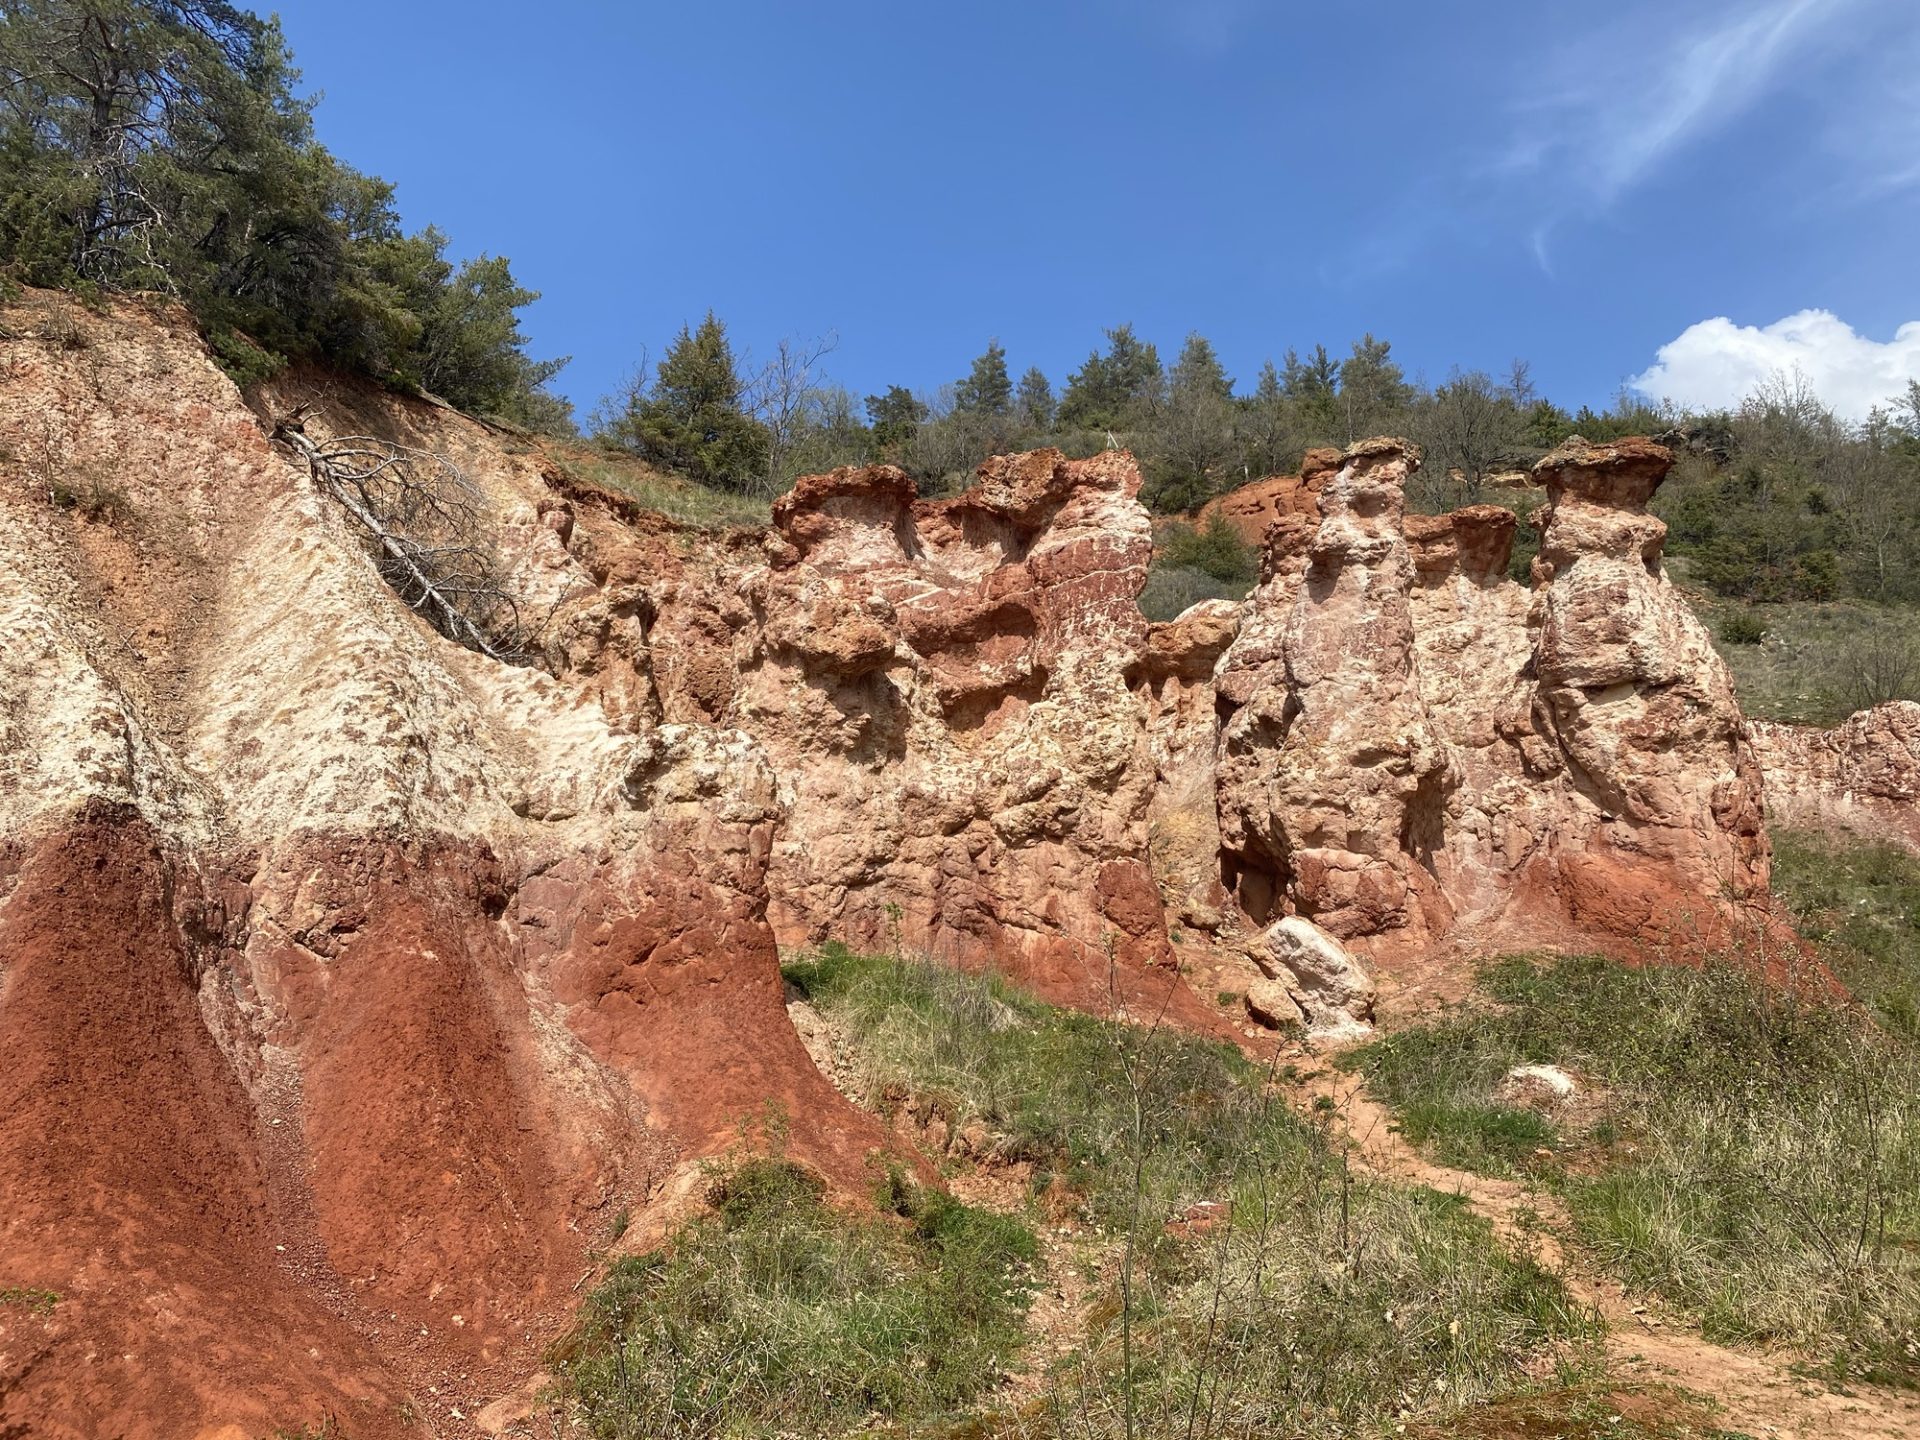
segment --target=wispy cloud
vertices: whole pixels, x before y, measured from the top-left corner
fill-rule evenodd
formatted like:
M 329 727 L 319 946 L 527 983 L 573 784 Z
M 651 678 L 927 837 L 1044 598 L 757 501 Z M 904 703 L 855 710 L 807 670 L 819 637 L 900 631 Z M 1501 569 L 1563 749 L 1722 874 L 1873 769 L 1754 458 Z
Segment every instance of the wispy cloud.
M 1676 34 L 1670 12 L 1657 16 L 1645 9 L 1627 12 L 1610 34 L 1583 37 L 1579 45 L 1550 58 L 1528 88 L 1540 98 L 1518 110 L 1505 166 L 1514 172 L 1552 168 L 1605 204 L 1621 196 L 1681 149 L 1728 126 L 1773 91 L 1787 61 L 1806 50 L 1827 45 L 1833 23 L 1872 0 L 1771 0 L 1717 5 Z
M 1888 55 L 1912 50 L 1914 0 L 1702 0 L 1675 13 L 1676 0 L 1641 0 L 1550 55 L 1523 57 L 1525 99 L 1509 111 L 1507 135 L 1487 178 L 1494 183 L 1524 183 L 1536 208 L 1530 237 L 1536 258 L 1546 269 L 1552 231 L 1579 213 L 1605 212 L 1687 153 L 1724 136 L 1788 96 L 1810 109 L 1803 153 L 1782 156 L 1782 165 L 1805 163 L 1819 148 L 1822 123 L 1833 138 L 1820 183 L 1866 193 L 1920 184 L 1920 87 Z

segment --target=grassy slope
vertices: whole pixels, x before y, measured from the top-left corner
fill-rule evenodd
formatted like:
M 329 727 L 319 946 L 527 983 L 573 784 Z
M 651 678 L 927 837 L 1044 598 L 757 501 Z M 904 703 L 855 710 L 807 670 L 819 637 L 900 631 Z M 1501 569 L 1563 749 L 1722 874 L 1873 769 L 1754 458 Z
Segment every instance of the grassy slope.
M 1781 891 L 1823 943 L 1830 963 L 1875 1010 L 1765 989 L 1738 968 L 1624 970 L 1600 959 L 1505 960 L 1487 970 L 1474 1003 L 1350 1056 L 1400 1118 L 1405 1134 L 1448 1163 L 1493 1174 L 1521 1173 L 1560 1192 L 1588 1249 L 1632 1286 L 1659 1292 L 1698 1317 L 1709 1339 L 1787 1341 L 1832 1373 L 1920 1385 L 1920 1062 L 1912 1024 L 1915 977 L 1920 975 L 1920 863 L 1898 853 L 1848 851 L 1827 841 L 1782 836 Z M 1512 1065 L 1558 1063 L 1582 1076 L 1586 1103 L 1556 1112 L 1514 1103 L 1501 1084 Z
M 983 1121 L 995 1136 L 996 1164 L 1030 1178 L 1032 1221 L 1042 1193 L 1056 1212 L 1066 1186 L 1084 1207 L 1053 1263 L 1083 1270 L 1091 1296 L 1070 1356 L 1041 1379 L 1036 1398 L 1010 1411 L 991 1390 L 1009 1307 L 954 1314 L 970 1297 L 948 1284 L 941 1256 L 876 1237 L 875 1226 L 924 1230 L 917 1199 L 883 1205 L 908 1217 L 832 1224 L 757 1210 L 742 1222 L 721 1209 L 678 1238 L 672 1259 L 627 1262 L 596 1295 L 567 1371 L 597 1434 L 830 1433 L 867 1405 L 876 1431 L 1047 1437 L 1388 1433 L 1405 1415 L 1450 1414 L 1547 1374 L 1574 1377 L 1592 1329 L 1551 1275 L 1494 1242 L 1489 1227 L 1454 1198 L 1350 1175 L 1330 1129 L 1296 1118 L 1237 1053 L 1207 1042 L 1050 1008 L 992 980 L 829 948 L 790 967 L 789 978 L 850 1042 L 875 1104 L 933 1104 L 956 1125 Z M 947 1334 L 980 1385 L 941 1384 L 909 1334 Z M 920 1303 L 909 1326 L 846 1317 L 891 1310 L 876 1250 L 895 1256 L 892 1284 Z M 739 1278 L 779 1274 L 786 1265 L 767 1229 L 803 1232 L 807 1283 Z M 993 1237 L 1019 1224 L 941 1202 L 967 1233 Z M 965 1266 L 990 1275 L 1016 1247 L 998 1238 Z M 626 1382 L 616 1374 L 617 1335 L 627 1335 Z M 702 1328 L 699 1341 L 660 1340 L 691 1323 Z M 643 1360 L 656 1376 L 624 1399 Z M 970 1411 L 972 1429 L 948 1430 Z

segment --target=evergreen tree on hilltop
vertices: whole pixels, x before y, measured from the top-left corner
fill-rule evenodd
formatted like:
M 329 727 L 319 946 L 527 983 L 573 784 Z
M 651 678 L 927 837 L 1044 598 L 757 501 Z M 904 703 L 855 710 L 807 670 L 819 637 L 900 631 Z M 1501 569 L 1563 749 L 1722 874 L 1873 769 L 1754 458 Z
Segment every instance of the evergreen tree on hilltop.
M 0 267 L 32 284 L 97 291 L 158 291 L 189 306 L 218 358 L 242 384 L 265 377 L 295 354 L 364 373 L 404 388 L 428 384 L 453 404 L 560 430 L 572 429 L 565 402 L 541 388 L 558 366 L 529 359 L 512 313 L 534 297 L 512 281 L 504 260 L 483 258 L 455 274 L 438 231 L 403 233 L 390 186 L 340 163 L 313 138 L 310 102 L 294 94 L 299 79 L 278 24 L 222 0 L 19 0 L 0 5 Z
M 867 396 L 864 403 L 874 444 L 883 456 L 894 457 L 912 441 L 918 428 L 929 416 L 929 408 L 904 386 L 890 385 L 884 394 Z
M 1107 331 L 1108 348 L 1105 356 L 1096 350 L 1070 379 L 1059 409 L 1060 424 L 1091 429 L 1120 429 L 1135 422 L 1160 402 L 1165 386 L 1165 375 L 1155 346 L 1138 340 L 1129 324 Z
M 1226 402 L 1232 399 L 1233 385 L 1211 344 L 1205 337 L 1196 332 L 1189 335 L 1169 377 L 1169 387 L 1172 394 L 1206 398 Z
M 1045 433 L 1053 427 L 1056 405 L 1051 385 L 1046 376 L 1037 366 L 1024 373 L 1019 383 L 1015 401 L 1015 412 L 1021 424 L 1036 432 Z
M 765 475 L 770 441 L 765 427 L 744 411 L 742 386 L 724 327 L 711 311 L 695 331 L 683 327 L 659 365 L 653 387 L 612 427 L 615 437 L 657 465 L 676 470 L 704 484 L 742 491 L 751 490 Z
M 1006 363 L 1006 352 L 997 340 L 992 340 L 986 352 L 974 361 L 969 376 L 955 388 L 955 409 L 966 413 L 993 416 L 1007 415 L 1012 407 L 1013 389 Z
M 1345 425 L 1345 437 L 1349 443 L 1368 435 L 1387 432 L 1403 421 L 1415 397 L 1414 388 L 1406 382 L 1401 368 L 1390 359 L 1391 343 L 1377 339 L 1369 332 L 1353 345 L 1351 354 L 1339 367 L 1338 403 Z
M 1338 392 L 1340 367 L 1330 356 L 1323 344 L 1317 344 L 1310 356 L 1303 359 L 1291 348 L 1287 351 L 1280 379 L 1282 392 L 1290 402 L 1304 427 L 1317 438 L 1332 439 L 1338 434 Z

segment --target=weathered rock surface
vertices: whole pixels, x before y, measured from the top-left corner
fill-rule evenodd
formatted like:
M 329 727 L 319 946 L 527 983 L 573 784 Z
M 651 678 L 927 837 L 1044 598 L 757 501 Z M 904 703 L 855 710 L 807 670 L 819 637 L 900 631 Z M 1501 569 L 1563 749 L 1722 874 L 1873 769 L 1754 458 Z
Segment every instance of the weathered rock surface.
M 1439 517 L 1404 517 L 1402 491 L 1419 457 L 1396 441 L 1354 445 L 1320 495 L 1321 522 L 1304 545 L 1298 518 L 1279 519 L 1268 529 L 1263 576 L 1214 679 L 1222 721 L 1215 772 L 1224 874 L 1247 921 L 1263 927 L 1280 913 L 1307 917 L 1362 957 L 1395 964 L 1454 932 L 1529 942 L 1574 935 L 1653 943 L 1721 944 L 1765 902 L 1767 860 L 1757 767 L 1727 674 L 1701 626 L 1659 571 L 1664 526 L 1645 509 L 1671 458 L 1648 441 L 1597 448 L 1575 440 L 1542 461 L 1534 477 L 1548 492 L 1543 545 L 1532 590 L 1507 578 L 1515 522 L 1510 512 L 1485 505 Z
M 1771 817 L 1784 823 L 1849 830 L 1875 839 L 1892 841 L 1920 853 L 1920 703 L 1893 701 L 1857 713 L 1831 731 L 1757 720 L 1751 724 L 1754 746 L 1764 777 L 1766 805 Z
M 1644 508 L 1667 463 L 1656 445 L 1566 446 L 1536 471 L 1552 502 L 1533 587 L 1508 577 L 1514 519 L 1496 507 L 1405 517 L 1412 448 L 1382 440 L 1311 458 L 1301 485 L 1258 501 L 1263 576 L 1253 595 L 1150 627 L 1137 609 L 1152 543 L 1130 456 L 1000 458 L 959 498 L 929 502 L 886 466 L 802 479 L 761 530 L 689 531 L 571 474 L 535 447 L 429 403 L 294 374 L 254 398 L 261 415 L 311 403 L 313 434 L 373 434 L 449 455 L 479 487 L 522 611 L 547 617 L 536 665 L 489 661 L 434 635 L 382 583 L 348 524 L 265 434 L 178 313 L 130 306 L 0 340 L 0 1067 L 0 1279 L 65 1296 L 51 1318 L 0 1306 L 0 1430 L 25 1419 L 38 1435 L 256 1433 L 338 1412 L 358 1436 L 398 1435 L 408 1406 L 444 1433 L 526 1385 L 616 1212 L 637 1209 L 637 1236 L 689 1196 L 694 1164 L 780 1122 L 792 1155 L 857 1188 L 887 1132 L 849 1106 L 813 1064 L 781 1002 L 778 949 L 835 939 L 1003 969 L 1057 1000 L 1222 1031 L 1251 1019 L 1339 1041 L 1363 1032 L 1380 970 L 1412 971 L 1453 943 L 1718 944 L 1766 899 L 1759 771 L 1724 670 L 1658 567 L 1663 530 Z M 1791 794 L 1908 804 L 1915 723 L 1900 710 L 1833 742 L 1762 731 Z M 1243 996 L 1249 1016 L 1224 1017 L 1212 996 Z
M 1340 451 L 1320 447 L 1306 452 L 1298 475 L 1275 475 L 1251 482 L 1208 501 L 1195 515 L 1196 524 L 1206 526 L 1217 516 L 1225 520 L 1247 545 L 1259 547 L 1273 522 L 1292 515 L 1317 520 L 1319 493 L 1340 467 Z
M 1321 517 L 1279 641 L 1279 653 L 1221 729 L 1217 785 L 1224 862 L 1241 906 L 1256 924 L 1280 913 L 1301 914 L 1341 940 L 1402 931 L 1416 944 L 1450 918 L 1427 855 L 1440 839 L 1440 812 L 1456 777 L 1421 697 L 1415 671 L 1410 597 L 1413 570 L 1402 523 L 1404 482 L 1417 459 L 1398 442 L 1374 441 L 1352 448 L 1320 497 Z M 1256 607 L 1281 598 L 1262 594 Z M 1245 665 L 1245 652 L 1227 663 Z

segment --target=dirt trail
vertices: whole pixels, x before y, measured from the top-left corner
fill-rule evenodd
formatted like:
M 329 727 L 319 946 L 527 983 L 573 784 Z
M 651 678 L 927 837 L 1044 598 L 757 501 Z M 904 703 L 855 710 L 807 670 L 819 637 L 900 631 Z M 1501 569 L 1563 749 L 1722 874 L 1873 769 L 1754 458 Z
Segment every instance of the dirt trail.
M 1571 1229 L 1558 1199 L 1519 1182 L 1481 1176 L 1431 1163 L 1398 1134 L 1387 1111 L 1368 1094 L 1361 1079 L 1325 1069 L 1307 1077 L 1301 1088 L 1305 1100 L 1331 1099 L 1333 1120 L 1351 1140 L 1356 1160 L 1370 1173 L 1460 1196 L 1486 1219 L 1504 1242 L 1530 1252 L 1561 1278 L 1575 1299 L 1594 1308 L 1606 1323 L 1608 1352 L 1616 1377 L 1633 1383 L 1670 1384 L 1712 1398 L 1721 1408 L 1719 1423 L 1736 1432 L 1785 1440 L 1909 1440 L 1920 1435 L 1920 1397 L 1880 1387 L 1856 1385 L 1841 1393 L 1789 1370 L 1790 1359 L 1722 1346 L 1704 1339 L 1679 1320 L 1626 1293 L 1619 1283 L 1590 1273 L 1564 1251 L 1559 1238 Z

